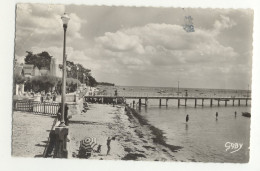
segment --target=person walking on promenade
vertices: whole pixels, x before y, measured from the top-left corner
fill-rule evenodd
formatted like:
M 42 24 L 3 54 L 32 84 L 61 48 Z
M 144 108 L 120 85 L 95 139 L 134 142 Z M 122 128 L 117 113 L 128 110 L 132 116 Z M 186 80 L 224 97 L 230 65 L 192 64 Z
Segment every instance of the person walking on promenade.
M 186 124 L 189 120 L 189 115 L 187 113 L 186 118 Z

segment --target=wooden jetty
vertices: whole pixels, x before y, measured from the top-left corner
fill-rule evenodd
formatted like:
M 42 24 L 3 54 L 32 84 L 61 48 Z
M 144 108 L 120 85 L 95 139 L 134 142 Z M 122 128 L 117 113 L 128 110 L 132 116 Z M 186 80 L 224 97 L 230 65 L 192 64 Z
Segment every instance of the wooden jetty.
M 187 106 L 187 101 L 194 101 L 194 107 L 200 106 L 204 106 L 204 101 L 209 101 L 209 104 L 211 108 L 214 104 L 214 100 L 215 101 L 217 106 L 220 106 L 221 102 L 224 102 L 224 105 L 227 106 L 228 102 L 231 101 L 234 107 L 236 103 L 238 107 L 239 106 L 241 105 L 241 101 L 244 101 L 246 106 L 248 106 L 248 101 L 252 101 L 250 97 L 189 97 L 169 96 L 145 96 L 147 97 L 141 96 L 110 96 L 99 95 L 95 96 L 85 96 L 85 101 L 89 101 L 93 100 L 100 103 L 114 103 L 116 104 L 120 102 L 124 102 L 126 98 L 127 99 L 138 99 L 138 103 L 136 103 L 140 106 L 147 106 L 148 104 L 148 100 L 151 99 L 158 99 L 159 101 L 159 106 L 168 106 L 168 101 L 171 100 L 177 100 L 177 103 L 178 107 L 183 106 Z M 165 101 L 164 105 L 161 101 Z M 133 102 L 133 105 L 135 105 L 135 102 Z

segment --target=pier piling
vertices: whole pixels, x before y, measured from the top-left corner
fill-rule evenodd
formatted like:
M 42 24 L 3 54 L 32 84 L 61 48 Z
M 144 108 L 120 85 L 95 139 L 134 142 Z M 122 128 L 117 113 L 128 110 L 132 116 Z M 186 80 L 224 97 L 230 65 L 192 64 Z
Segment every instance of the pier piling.
M 195 108 L 197 105 L 197 99 L 195 97 Z
M 159 99 L 159 105 L 161 108 L 161 99 Z
M 178 107 L 180 107 L 180 98 L 178 98 Z

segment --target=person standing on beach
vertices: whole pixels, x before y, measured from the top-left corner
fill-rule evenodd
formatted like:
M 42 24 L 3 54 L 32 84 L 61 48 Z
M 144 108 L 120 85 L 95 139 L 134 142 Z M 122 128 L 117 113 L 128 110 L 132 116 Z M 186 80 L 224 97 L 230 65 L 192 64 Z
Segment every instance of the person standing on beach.
M 189 115 L 187 113 L 186 118 L 186 124 L 189 120 Z
M 108 137 L 107 142 L 107 155 L 109 155 L 111 148 L 110 146 L 111 140 L 115 140 L 115 137 Z
M 110 144 L 112 139 L 111 137 L 108 137 L 107 142 L 107 155 L 109 155 L 111 147 L 110 148 Z
M 218 117 L 218 112 L 216 112 L 216 120 Z
M 235 118 L 237 114 L 237 113 L 235 110 Z

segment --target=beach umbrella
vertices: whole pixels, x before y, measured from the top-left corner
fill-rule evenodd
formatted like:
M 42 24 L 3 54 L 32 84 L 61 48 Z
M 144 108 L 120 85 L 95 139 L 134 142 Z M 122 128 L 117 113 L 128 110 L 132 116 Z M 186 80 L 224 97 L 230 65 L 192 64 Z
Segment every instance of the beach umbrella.
M 96 140 L 96 138 L 92 137 L 88 137 L 80 141 L 80 146 L 79 150 L 81 155 L 85 155 L 86 153 L 90 155 L 91 155 L 92 152 L 94 147 L 97 145 Z

